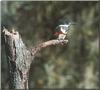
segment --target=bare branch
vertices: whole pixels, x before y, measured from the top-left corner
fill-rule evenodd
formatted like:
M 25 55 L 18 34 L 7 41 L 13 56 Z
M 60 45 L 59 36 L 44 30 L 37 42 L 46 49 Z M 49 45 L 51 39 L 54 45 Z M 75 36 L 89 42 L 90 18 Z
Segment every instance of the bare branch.
M 36 47 L 33 47 L 31 52 L 33 56 L 43 48 L 45 48 L 52 45 L 63 44 L 67 44 L 68 42 L 68 40 L 60 40 L 54 39 L 56 40 L 51 40 L 41 43 L 40 44 L 35 46 Z

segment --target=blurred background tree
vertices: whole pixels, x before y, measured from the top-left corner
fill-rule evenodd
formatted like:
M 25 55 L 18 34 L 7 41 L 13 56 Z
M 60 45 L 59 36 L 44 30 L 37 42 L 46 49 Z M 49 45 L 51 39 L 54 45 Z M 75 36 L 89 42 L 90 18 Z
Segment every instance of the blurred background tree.
M 35 62 L 32 63 L 30 71 L 29 86 L 31 88 L 78 88 L 95 89 L 99 87 L 99 82 L 98 78 L 99 70 L 99 59 L 98 61 L 99 53 L 98 55 L 99 51 L 98 52 L 99 46 L 99 38 L 98 34 L 99 22 L 99 5 L 98 1 L 68 1 L 58 1 L 60 2 L 54 1 L 5 1 L 1 1 L 1 22 L 2 26 L 4 26 L 9 29 L 14 28 L 19 31 L 22 37 L 24 42 L 29 48 L 38 43 L 52 39 L 54 39 L 54 31 L 60 20 L 63 21 L 68 21 L 75 22 L 78 24 L 76 25 L 71 27 L 71 29 L 68 34 L 68 38 L 69 42 L 67 46 L 52 46 L 47 48 L 39 53 L 35 59 Z M 7 73 L 8 69 L 7 68 L 7 64 L 4 45 L 3 40 L 3 36 L 2 38 L 2 55 L 1 60 L 2 68 L 1 66 L 2 74 L 1 72 L 2 78 L 1 77 L 2 81 L 2 88 L 7 88 L 7 81 L 9 81 Z

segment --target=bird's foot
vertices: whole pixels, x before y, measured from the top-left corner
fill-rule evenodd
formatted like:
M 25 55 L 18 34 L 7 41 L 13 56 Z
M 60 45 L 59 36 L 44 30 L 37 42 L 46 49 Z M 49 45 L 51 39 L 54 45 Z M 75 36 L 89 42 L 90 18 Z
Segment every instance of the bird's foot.
M 62 46 L 63 45 L 65 44 L 61 41 L 64 41 L 64 39 L 59 39 L 58 37 L 58 41 L 60 41 Z

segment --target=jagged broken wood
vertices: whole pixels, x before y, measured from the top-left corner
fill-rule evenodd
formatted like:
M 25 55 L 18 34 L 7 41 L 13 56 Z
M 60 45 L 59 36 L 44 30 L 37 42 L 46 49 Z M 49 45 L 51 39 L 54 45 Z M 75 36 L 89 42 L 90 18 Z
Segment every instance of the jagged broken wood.
M 3 33 L 5 40 L 5 47 L 7 59 L 9 72 L 9 88 L 12 89 L 28 89 L 28 79 L 30 66 L 36 55 L 36 53 L 42 49 L 52 45 L 63 44 L 61 43 L 67 44 L 68 42 L 68 40 L 50 40 L 39 44 L 33 47 L 31 50 L 26 47 L 21 38 L 21 37 L 17 31 L 12 30 L 12 32 L 10 32 L 6 29 L 4 27 Z

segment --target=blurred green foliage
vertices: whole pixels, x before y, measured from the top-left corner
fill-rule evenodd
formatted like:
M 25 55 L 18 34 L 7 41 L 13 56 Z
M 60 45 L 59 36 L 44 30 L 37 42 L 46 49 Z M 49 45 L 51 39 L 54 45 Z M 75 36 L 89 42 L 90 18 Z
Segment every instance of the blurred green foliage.
M 98 80 L 99 68 L 98 61 L 99 53 L 98 55 L 99 43 L 98 29 L 99 27 L 99 14 L 98 12 L 99 8 L 99 4 L 97 1 L 91 2 L 93 1 L 58 1 L 60 2 L 54 1 L 2 1 L 1 4 L 1 15 L 2 19 L 1 24 L 7 28 L 10 29 L 14 27 L 15 29 L 19 31 L 21 35 L 24 42 L 29 48 L 41 42 L 46 41 L 51 39 L 55 39 L 54 35 L 53 34 L 58 23 L 60 19 L 61 20 L 76 22 L 78 24 L 73 26 L 69 32 L 67 37 L 69 41 L 69 43 L 65 46 L 52 46 L 45 49 L 40 52 L 35 59 L 35 62 L 32 63 L 30 71 L 29 83 L 29 87 L 32 88 L 82 88 L 91 89 L 95 88 L 95 89 L 99 87 Z M 2 41 L 2 88 L 5 88 L 6 86 L 8 76 L 7 73 L 7 64 L 4 49 L 4 45 Z

